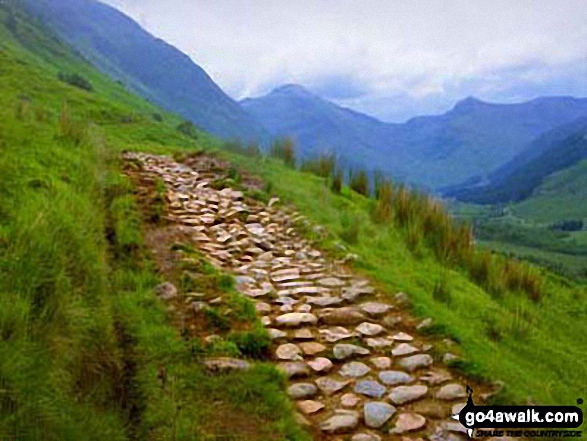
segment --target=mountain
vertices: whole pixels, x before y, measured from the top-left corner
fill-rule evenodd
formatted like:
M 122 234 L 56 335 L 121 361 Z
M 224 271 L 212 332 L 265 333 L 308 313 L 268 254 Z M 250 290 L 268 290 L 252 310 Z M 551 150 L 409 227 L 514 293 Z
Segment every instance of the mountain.
M 329 148 L 369 169 L 378 169 L 388 173 L 398 179 L 433 188 L 441 188 L 469 180 L 479 182 L 513 158 L 531 141 L 542 134 L 562 124 L 567 123 L 587 114 L 587 100 L 568 97 L 548 97 L 517 104 L 492 104 L 470 97 L 456 104 L 454 108 L 442 115 L 416 117 L 403 124 L 384 123 L 374 118 L 340 107 L 296 85 L 288 85 L 276 89 L 264 96 L 241 101 L 242 106 L 253 115 L 275 136 L 290 135 L 297 141 L 303 153 L 308 154 Z
M 445 196 L 453 197 L 461 201 L 482 204 L 491 204 L 511 202 L 518 202 L 527 198 L 551 176 L 564 170 L 576 166 L 587 157 L 587 116 L 558 127 L 542 135 L 532 142 L 520 153 L 506 164 L 491 174 L 487 183 L 483 185 L 464 185 L 449 189 L 444 192 Z
M 169 44 L 151 35 L 134 21 L 116 9 L 93 0 L 25 0 L 27 8 L 83 56 L 106 74 L 122 82 L 130 90 L 170 111 L 180 114 L 205 130 L 225 138 L 239 137 L 247 140 L 262 139 L 267 134 L 261 125 L 220 89 L 203 69 L 193 62 L 188 56 Z
M 317 153 L 332 151 L 354 164 L 368 167 L 379 159 L 379 140 L 386 137 L 389 130 L 389 125 L 363 114 L 336 105 L 316 95 L 299 85 L 289 84 L 277 88 L 264 97 L 253 99 L 248 98 L 240 102 L 243 108 L 260 121 L 274 137 L 293 136 L 302 154 L 308 156 Z

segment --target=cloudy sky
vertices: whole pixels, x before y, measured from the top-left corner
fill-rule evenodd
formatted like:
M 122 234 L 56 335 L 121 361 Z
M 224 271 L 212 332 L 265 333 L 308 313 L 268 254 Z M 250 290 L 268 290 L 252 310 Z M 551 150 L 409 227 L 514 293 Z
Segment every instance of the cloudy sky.
M 127 13 L 152 33 L 178 47 L 208 72 L 221 87 L 235 99 L 265 94 L 275 87 L 287 83 L 298 83 L 338 103 L 389 121 L 402 121 L 414 115 L 443 112 L 465 97 L 472 96 L 495 102 L 518 102 L 542 95 L 564 95 L 587 96 L 587 2 L 582 0 L 243 0 L 103 0 Z

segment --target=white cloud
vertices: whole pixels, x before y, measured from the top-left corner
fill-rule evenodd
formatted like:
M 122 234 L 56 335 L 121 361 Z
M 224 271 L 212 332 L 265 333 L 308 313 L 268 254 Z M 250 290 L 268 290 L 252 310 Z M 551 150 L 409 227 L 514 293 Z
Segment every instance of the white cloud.
M 511 72 L 519 72 L 522 85 L 535 80 L 546 84 L 564 66 L 576 69 L 587 64 L 587 9 L 583 0 L 450 0 L 443 1 L 421 0 L 173 0 L 104 0 L 132 16 L 151 32 L 175 45 L 193 58 L 231 95 L 237 99 L 264 93 L 278 84 L 297 82 L 320 91 L 332 91 L 335 99 L 346 96 L 342 88 L 347 84 L 363 94 L 341 101 L 385 118 L 402 119 L 414 112 L 432 111 L 449 107 L 465 93 L 492 100 L 492 91 L 515 88 Z M 587 78 L 581 83 L 580 78 L 569 82 L 569 93 L 587 93 Z M 390 100 L 404 97 L 406 112 Z M 341 81 L 341 87 L 326 87 L 329 81 Z

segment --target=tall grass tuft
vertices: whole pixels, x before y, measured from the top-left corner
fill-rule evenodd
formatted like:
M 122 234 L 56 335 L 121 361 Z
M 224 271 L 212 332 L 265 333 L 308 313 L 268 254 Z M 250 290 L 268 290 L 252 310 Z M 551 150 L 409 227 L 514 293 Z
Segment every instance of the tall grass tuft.
M 355 170 L 349 170 L 349 187 L 355 192 L 364 196 L 369 196 L 369 179 L 366 170 L 353 171 Z
M 336 156 L 331 153 L 322 153 L 316 158 L 307 159 L 302 162 L 301 166 L 301 170 L 303 171 L 312 173 L 320 177 L 327 178 L 332 175 L 336 167 Z
M 387 222 L 391 220 L 393 215 L 393 187 L 391 181 L 386 180 L 379 183 L 377 187 L 377 199 L 374 214 L 374 221 L 378 223 L 382 223 Z
M 296 149 L 295 144 L 292 138 L 286 137 L 287 138 L 275 140 L 271 145 L 269 152 L 270 156 L 282 160 L 287 167 L 295 168 L 297 159 L 296 156 Z
M 331 186 L 331 190 L 336 194 L 340 194 L 342 190 L 343 180 L 343 173 L 341 169 L 337 169 L 333 171 Z

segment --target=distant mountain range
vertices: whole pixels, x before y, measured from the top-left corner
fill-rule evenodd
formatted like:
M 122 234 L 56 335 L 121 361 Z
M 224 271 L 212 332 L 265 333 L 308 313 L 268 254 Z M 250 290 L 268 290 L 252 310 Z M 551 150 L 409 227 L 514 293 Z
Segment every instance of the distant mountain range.
M 127 88 L 160 106 L 185 117 L 201 128 L 223 138 L 237 137 L 248 140 L 260 140 L 268 135 L 262 126 L 217 86 L 204 70 L 178 49 L 151 35 L 134 21 L 116 9 L 93 0 L 24 0 L 28 9 L 74 48 L 78 52 L 103 72 L 125 84 Z
M 488 181 L 480 184 L 470 183 L 446 189 L 444 194 L 462 201 L 483 204 L 492 204 L 521 201 L 529 197 L 542 184 L 554 174 L 576 166 L 587 158 L 587 116 L 555 128 L 544 134 L 533 141 L 519 154 L 503 166 L 499 168 L 490 175 Z
M 401 180 L 433 188 L 438 188 L 469 180 L 480 181 L 521 152 L 527 144 L 540 135 L 560 125 L 587 115 L 587 100 L 568 97 L 555 97 L 541 98 L 519 104 L 495 104 L 483 102 L 474 98 L 467 98 L 443 115 L 416 117 L 404 124 L 385 123 L 354 111 L 340 107 L 317 96 L 297 85 L 288 85 L 276 89 L 265 96 L 241 101 L 241 105 L 261 122 L 273 136 L 291 135 L 301 147 L 302 152 L 308 154 L 330 149 L 350 161 L 371 169 L 377 168 Z
M 151 35 L 130 18 L 113 8 L 93 0 L 25 0 L 31 11 L 103 72 L 120 81 L 132 91 L 169 110 L 182 115 L 204 129 L 223 138 L 238 138 L 265 142 L 272 137 L 290 136 L 295 139 L 302 155 L 309 156 L 326 151 L 337 153 L 347 165 L 373 170 L 380 170 L 396 179 L 427 188 L 437 190 L 449 187 L 451 194 L 464 188 L 494 181 L 496 171 L 516 158 L 533 142 L 540 143 L 539 138 L 550 131 L 587 115 L 587 100 L 568 97 L 549 97 L 518 104 L 492 104 L 471 97 L 461 101 L 443 115 L 416 117 L 403 124 L 386 123 L 328 101 L 297 85 L 282 86 L 261 97 L 246 99 L 238 103 L 225 94 L 202 69 L 187 56 L 172 46 Z

